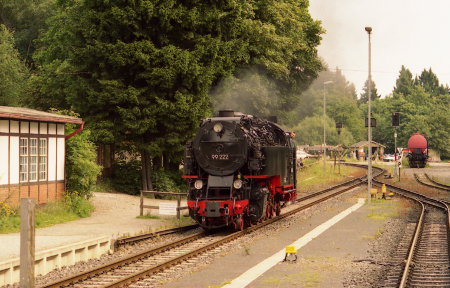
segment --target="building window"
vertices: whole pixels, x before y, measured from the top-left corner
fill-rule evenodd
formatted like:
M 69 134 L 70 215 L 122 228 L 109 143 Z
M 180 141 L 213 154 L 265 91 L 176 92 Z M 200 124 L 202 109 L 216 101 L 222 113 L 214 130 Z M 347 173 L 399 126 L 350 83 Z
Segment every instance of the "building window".
M 46 138 L 42 138 L 40 139 L 39 140 L 39 180 L 46 180 L 47 178 L 47 140 Z
M 47 180 L 47 139 L 29 138 L 20 138 L 20 145 L 19 149 L 20 153 L 20 165 L 19 169 L 20 175 L 20 182 L 28 182 L 26 181 L 34 182 L 38 180 Z M 39 176 L 38 173 L 38 166 L 39 168 Z
M 37 164 L 38 150 L 38 139 L 36 138 L 30 138 L 29 141 L 29 181 L 32 182 L 37 181 L 37 168 L 38 162 Z
M 19 146 L 19 150 L 20 158 L 19 156 L 20 165 L 19 169 L 20 177 L 20 182 L 23 182 L 28 181 L 28 138 L 20 138 Z

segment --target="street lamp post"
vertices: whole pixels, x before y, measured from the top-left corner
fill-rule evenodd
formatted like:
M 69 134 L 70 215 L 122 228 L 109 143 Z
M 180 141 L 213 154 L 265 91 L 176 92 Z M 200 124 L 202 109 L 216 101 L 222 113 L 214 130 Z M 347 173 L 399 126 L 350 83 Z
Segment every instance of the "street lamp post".
M 323 174 L 325 177 L 326 173 L 326 106 L 325 87 L 327 85 L 333 83 L 333 81 L 325 81 L 323 84 L 323 151 Z
M 368 114 L 368 203 L 372 202 L 371 201 L 372 176 L 372 134 L 371 127 L 372 123 L 371 118 L 371 66 L 371 36 L 372 28 L 370 27 L 365 27 L 365 30 L 368 34 L 368 59 Z

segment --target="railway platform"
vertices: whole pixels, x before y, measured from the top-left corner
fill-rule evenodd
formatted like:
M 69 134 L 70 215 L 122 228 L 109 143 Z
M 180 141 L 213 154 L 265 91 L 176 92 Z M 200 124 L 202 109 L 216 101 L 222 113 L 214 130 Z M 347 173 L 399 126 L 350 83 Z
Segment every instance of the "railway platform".
M 114 193 L 94 193 L 93 203 L 96 208 L 91 217 L 77 220 L 44 228 L 36 229 L 35 248 L 35 270 L 37 275 L 44 275 L 54 269 L 81 261 L 98 258 L 105 253 L 109 253 L 114 241 L 123 236 L 131 236 L 146 232 L 163 229 L 170 225 L 170 220 L 165 218 L 157 219 L 138 219 L 140 198 L 136 196 Z M 20 256 L 20 233 L 12 233 L 10 234 L 0 234 L 0 286 L 17 282 L 19 278 Z M 160 202 L 171 202 L 169 200 L 145 199 L 145 205 L 156 205 Z

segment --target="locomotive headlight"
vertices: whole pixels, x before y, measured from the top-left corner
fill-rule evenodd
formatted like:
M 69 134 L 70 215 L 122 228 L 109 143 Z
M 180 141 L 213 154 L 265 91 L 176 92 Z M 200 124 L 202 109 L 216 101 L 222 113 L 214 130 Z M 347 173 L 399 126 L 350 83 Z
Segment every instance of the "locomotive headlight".
M 217 123 L 213 126 L 213 129 L 216 133 L 220 133 L 223 129 L 223 125 L 221 123 Z
M 203 181 L 201 180 L 196 180 L 194 183 L 195 190 L 196 189 L 201 189 L 203 186 Z
M 241 179 L 236 179 L 235 181 L 234 179 L 233 186 L 235 189 L 239 189 L 241 188 L 243 183 Z

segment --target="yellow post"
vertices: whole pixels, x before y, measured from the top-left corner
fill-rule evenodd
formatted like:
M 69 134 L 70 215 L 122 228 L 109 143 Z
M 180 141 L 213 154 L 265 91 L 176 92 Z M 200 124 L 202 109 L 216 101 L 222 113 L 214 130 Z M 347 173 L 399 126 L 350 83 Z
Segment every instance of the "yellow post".
M 376 188 L 372 188 L 370 191 L 371 197 L 373 198 L 377 198 L 378 189 Z
M 382 199 L 386 199 L 387 193 L 386 185 L 384 184 L 382 184 L 381 191 L 382 195 Z
M 297 249 L 296 251 L 295 246 L 286 246 L 285 250 L 286 252 L 285 257 L 283 261 L 296 261 L 297 259 Z M 290 259 L 290 256 L 294 255 L 294 259 Z

